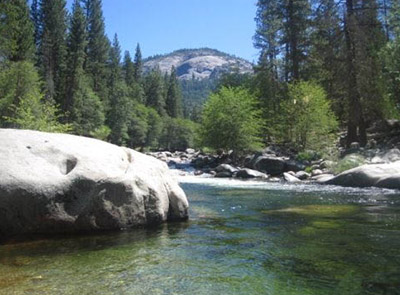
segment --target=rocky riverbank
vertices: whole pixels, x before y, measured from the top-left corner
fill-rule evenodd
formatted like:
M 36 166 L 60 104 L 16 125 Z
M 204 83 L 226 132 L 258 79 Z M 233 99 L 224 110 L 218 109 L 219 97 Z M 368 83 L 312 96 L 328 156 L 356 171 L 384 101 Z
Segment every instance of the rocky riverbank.
M 181 170 L 181 175 L 190 174 L 221 178 L 256 179 L 273 182 L 307 183 L 333 184 L 337 185 L 358 187 L 375 186 L 400 189 L 400 167 L 400 150 L 396 148 L 387 149 L 375 147 L 367 149 L 359 148 L 355 143 L 350 149 L 343 150 L 341 158 L 337 161 L 333 161 L 325 159 L 305 160 L 300 160 L 294 155 L 285 155 L 274 147 L 270 147 L 260 152 L 237 159 L 232 153 L 206 154 L 189 148 L 184 152 L 176 152 L 172 153 L 167 151 L 150 153 L 148 154 L 167 163 L 170 168 Z

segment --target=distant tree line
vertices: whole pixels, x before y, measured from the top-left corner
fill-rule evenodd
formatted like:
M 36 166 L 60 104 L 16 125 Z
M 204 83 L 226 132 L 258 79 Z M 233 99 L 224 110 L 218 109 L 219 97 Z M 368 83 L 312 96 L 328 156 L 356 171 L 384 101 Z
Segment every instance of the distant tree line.
M 101 0 L 74 0 L 71 14 L 66 10 L 66 0 L 32 0 L 30 8 L 25 0 L 1 0 L 0 5 L 0 127 L 17 128 L 26 128 L 50 131 L 66 132 L 108 140 L 113 143 L 138 148 L 185 148 L 193 144 L 194 123 L 183 118 L 182 94 L 176 75 L 175 69 L 171 69 L 170 73 L 162 74 L 159 69 L 155 69 L 144 75 L 142 68 L 143 62 L 139 44 L 137 47 L 133 59 L 128 51 L 122 56 L 117 34 L 111 43 L 105 33 L 105 27 Z M 180 135 L 178 139 L 170 137 L 175 133 Z

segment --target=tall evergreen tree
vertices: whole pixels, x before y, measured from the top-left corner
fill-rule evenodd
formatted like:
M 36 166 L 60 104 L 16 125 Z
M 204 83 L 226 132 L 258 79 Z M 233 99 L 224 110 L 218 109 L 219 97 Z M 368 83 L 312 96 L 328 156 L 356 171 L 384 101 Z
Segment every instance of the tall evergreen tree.
M 282 4 L 283 18 L 284 27 L 283 30 L 283 34 L 281 42 L 284 46 L 285 50 L 285 77 L 286 81 L 297 80 L 304 78 L 303 71 L 305 60 L 306 60 L 309 43 L 309 38 L 308 33 L 310 14 L 311 13 L 309 0 L 284 0 Z
M 85 69 L 90 79 L 92 88 L 105 104 L 107 101 L 107 63 L 109 48 L 110 48 L 109 41 L 105 34 L 105 27 L 102 9 L 102 0 L 84 0 L 86 14 L 87 20 L 88 42 L 86 50 L 87 56 L 85 63 Z
M 62 100 L 63 96 L 63 85 L 66 66 L 65 60 L 66 56 L 66 37 L 67 21 L 66 0 L 42 0 L 41 7 L 42 33 L 40 43 L 40 56 L 41 68 L 45 83 L 45 91 L 47 99 L 52 100 L 61 105 L 63 104 Z
M 169 116 L 173 118 L 183 117 L 182 103 L 182 99 L 180 87 L 178 80 L 177 81 L 176 71 L 175 67 L 171 67 L 171 72 L 169 76 L 168 86 L 166 100 L 166 111 Z
M 34 25 L 34 43 L 37 49 L 39 45 L 40 44 L 40 40 L 42 32 L 41 24 L 42 26 L 41 20 L 39 0 L 32 0 L 31 8 L 30 13 L 31 19 Z
M 166 113 L 165 109 L 164 88 L 162 75 L 160 69 L 156 68 L 151 71 L 145 78 L 144 84 L 144 88 L 146 100 L 146 106 L 152 107 L 156 109 L 160 116 L 164 116 Z
M 141 83 L 142 75 L 142 56 L 140 46 L 138 42 L 136 49 L 134 60 L 134 74 L 135 80 L 137 83 Z
M 76 133 L 84 135 L 90 135 L 102 126 L 104 122 L 104 118 L 103 107 L 99 99 L 90 86 L 87 80 L 83 67 L 85 59 L 85 50 L 87 42 L 86 23 L 85 15 L 80 5 L 79 0 L 75 0 L 73 6 L 73 11 L 70 26 L 68 40 L 68 68 L 66 76 L 66 81 L 65 98 L 63 107 L 63 111 L 67 120 L 72 123 Z
M 135 67 L 130 55 L 129 51 L 125 51 L 124 59 L 123 64 L 123 73 L 125 81 L 125 82 L 127 85 L 128 86 L 132 86 L 136 79 L 135 78 Z
M 109 51 L 108 72 L 109 107 L 107 114 L 107 124 L 111 129 L 110 139 L 112 143 L 122 145 L 126 143 L 128 139 L 129 115 L 131 104 L 128 97 L 128 90 L 122 76 L 122 72 L 120 63 L 121 61 L 121 50 L 117 35 L 115 34 L 112 46 Z
M 34 54 L 33 35 L 33 25 L 29 17 L 29 8 L 25 0 L 2 0 L 0 3 L 0 61 L 7 61 L 15 62 L 27 60 L 31 60 Z
M 324 87 L 328 97 L 332 102 L 332 106 L 337 116 L 344 120 L 346 119 L 346 93 L 345 88 L 347 82 L 344 73 L 346 72 L 345 55 L 345 47 L 344 36 L 342 32 L 340 13 L 339 8 L 335 0 L 319 0 L 318 5 L 314 5 L 312 25 L 313 27 L 310 39 L 311 46 L 309 56 L 310 54 L 309 62 L 307 68 L 309 78 L 319 82 L 320 85 Z

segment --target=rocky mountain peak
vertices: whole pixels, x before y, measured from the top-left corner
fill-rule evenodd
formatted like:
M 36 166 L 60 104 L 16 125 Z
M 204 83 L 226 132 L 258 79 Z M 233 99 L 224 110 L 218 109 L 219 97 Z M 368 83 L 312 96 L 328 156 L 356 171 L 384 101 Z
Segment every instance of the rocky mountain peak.
M 253 65 L 246 60 L 213 49 L 205 48 L 201 49 L 181 49 L 165 55 L 160 55 L 151 57 L 145 60 L 144 65 L 144 71 L 148 71 L 157 67 L 164 73 L 170 71 L 173 65 L 176 69 L 179 80 L 188 80 L 193 78 L 200 80 L 217 77 L 221 74 L 226 72 L 237 71 L 240 73 L 253 73 Z

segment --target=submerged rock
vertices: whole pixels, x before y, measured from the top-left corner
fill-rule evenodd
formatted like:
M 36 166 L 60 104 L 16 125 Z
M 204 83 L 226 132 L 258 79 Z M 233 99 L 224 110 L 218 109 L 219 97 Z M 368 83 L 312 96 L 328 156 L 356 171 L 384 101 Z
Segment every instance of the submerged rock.
M 374 186 L 378 187 L 396 189 L 400 189 L 400 162 L 394 162 L 396 163 L 384 164 L 377 164 L 365 165 L 355 168 L 348 170 L 323 183 L 329 184 L 353 187 L 370 187 Z
M 188 218 L 188 202 L 184 193 L 175 180 L 171 178 L 166 164 L 158 160 L 130 149 L 120 147 L 94 139 L 64 134 L 55 134 L 23 130 L 0 129 L 0 234 L 5 235 L 40 233 L 52 233 L 109 230 L 134 227 L 140 225 L 156 224 L 170 220 L 183 220 Z

